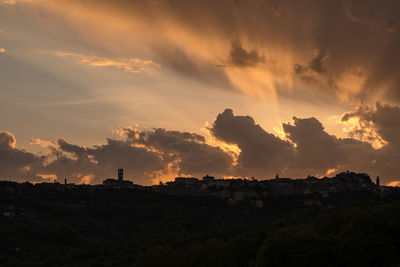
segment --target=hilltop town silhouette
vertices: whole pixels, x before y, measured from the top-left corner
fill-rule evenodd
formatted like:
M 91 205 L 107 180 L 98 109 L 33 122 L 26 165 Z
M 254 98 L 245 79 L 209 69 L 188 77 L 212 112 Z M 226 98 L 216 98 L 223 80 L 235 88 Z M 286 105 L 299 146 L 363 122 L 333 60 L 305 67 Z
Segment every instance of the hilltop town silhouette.
M 231 204 L 246 200 L 254 200 L 257 206 L 262 207 L 263 203 L 262 198 L 271 195 L 308 195 L 317 194 L 325 198 L 338 193 L 365 192 L 370 192 L 380 195 L 386 195 L 399 190 L 399 188 L 384 186 L 380 186 L 379 175 L 373 183 L 369 175 L 364 173 L 357 173 L 348 171 L 340 173 L 331 178 L 327 177 L 319 178 L 312 176 L 303 179 L 281 178 L 278 173 L 273 179 L 265 180 L 261 180 L 242 178 L 218 179 L 207 174 L 201 179 L 193 177 L 177 177 L 172 181 L 156 185 L 146 186 L 138 185 L 128 180 L 124 180 L 124 169 L 118 169 L 117 174 L 117 179 L 111 178 L 105 179 L 102 184 L 94 185 L 67 183 L 67 179 L 64 180 L 64 184 L 57 182 L 49 183 L 47 182 L 32 184 L 28 182 L 23 183 L 0 181 L 0 192 L 7 192 L 12 193 L 20 191 L 33 190 L 53 190 L 57 191 L 68 190 L 72 190 L 86 188 L 92 190 L 111 188 L 116 190 L 121 189 L 125 189 L 148 190 L 156 192 L 162 192 L 174 195 L 209 196 L 225 199 Z

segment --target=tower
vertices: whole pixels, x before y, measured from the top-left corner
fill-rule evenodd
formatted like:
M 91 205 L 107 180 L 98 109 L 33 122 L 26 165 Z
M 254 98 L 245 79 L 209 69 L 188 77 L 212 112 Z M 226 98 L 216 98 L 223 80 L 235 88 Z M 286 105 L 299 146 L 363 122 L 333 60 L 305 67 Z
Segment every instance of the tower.
M 379 176 L 377 176 L 376 181 L 376 185 L 379 186 L 380 186 L 380 180 Z
M 118 181 L 123 181 L 123 169 L 118 169 Z

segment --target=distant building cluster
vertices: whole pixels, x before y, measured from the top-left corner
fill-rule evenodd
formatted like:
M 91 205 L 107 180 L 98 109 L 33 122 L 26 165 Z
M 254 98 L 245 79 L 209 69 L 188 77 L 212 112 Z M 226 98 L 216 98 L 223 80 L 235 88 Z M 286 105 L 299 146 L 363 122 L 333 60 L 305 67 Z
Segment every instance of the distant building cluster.
M 307 195 L 318 194 L 324 198 L 328 198 L 331 194 L 360 191 L 368 191 L 383 194 L 392 190 L 394 188 L 380 186 L 378 176 L 375 183 L 372 182 L 370 176 L 366 174 L 346 171 L 331 178 L 326 177 L 320 178 L 309 176 L 304 179 L 300 179 L 282 178 L 276 175 L 275 179 L 259 181 L 253 178 L 251 180 L 245 179 L 216 179 L 214 176 L 205 175 L 202 180 L 192 177 L 176 177 L 174 182 L 170 182 L 164 185 L 156 186 L 157 190 L 164 191 L 173 194 L 205 195 L 223 198 L 232 203 L 245 200 L 254 200 L 256 206 L 263 206 L 261 199 L 266 196 L 273 195 L 280 195 L 303 194 Z
M 400 188 L 381 186 L 379 177 L 375 178 L 377 182 L 373 183 L 367 174 L 346 171 L 331 178 L 326 177 L 320 178 L 309 176 L 304 179 L 281 178 L 278 174 L 274 179 L 257 181 L 256 179 L 217 179 L 213 176 L 207 175 L 200 179 L 193 177 L 176 177 L 174 181 L 163 184 L 151 186 L 142 186 L 133 184 L 133 182 L 123 179 L 124 175 L 123 169 L 118 169 L 117 179 L 109 178 L 104 180 L 102 185 L 77 185 L 72 183 L 68 183 L 66 178 L 63 184 L 57 182 L 32 184 L 28 182 L 22 183 L 0 181 L 0 193 L 15 194 L 22 192 L 35 190 L 40 192 L 50 191 L 83 190 L 90 193 L 96 190 L 121 189 L 130 189 L 147 190 L 177 195 L 210 196 L 225 199 L 231 204 L 249 200 L 253 202 L 256 207 L 262 207 L 264 204 L 262 199 L 268 196 L 279 195 L 313 195 L 317 194 L 323 198 L 327 198 L 332 195 L 338 193 L 343 193 L 360 192 L 364 191 L 384 195 L 399 190 Z M 318 205 L 318 202 L 308 201 L 306 205 Z M 6 213 L 12 217 L 12 209 Z

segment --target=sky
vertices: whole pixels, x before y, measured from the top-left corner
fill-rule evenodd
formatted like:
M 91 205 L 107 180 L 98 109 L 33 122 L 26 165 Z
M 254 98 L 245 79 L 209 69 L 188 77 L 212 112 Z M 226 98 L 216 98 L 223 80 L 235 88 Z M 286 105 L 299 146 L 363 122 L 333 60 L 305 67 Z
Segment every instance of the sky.
M 54 180 L 96 184 L 109 177 L 115 177 L 117 168 L 125 168 L 126 179 L 145 185 L 171 180 L 176 176 L 203 177 L 206 173 L 220 177 L 254 177 L 258 179 L 269 179 L 279 173 L 281 177 L 331 176 L 342 171 L 366 172 L 375 178 L 378 174 L 385 185 L 400 185 L 400 75 L 400 18 L 398 14 L 400 3 L 395 0 L 301 0 L 188 0 L 0 0 L 0 180 L 37 182 Z

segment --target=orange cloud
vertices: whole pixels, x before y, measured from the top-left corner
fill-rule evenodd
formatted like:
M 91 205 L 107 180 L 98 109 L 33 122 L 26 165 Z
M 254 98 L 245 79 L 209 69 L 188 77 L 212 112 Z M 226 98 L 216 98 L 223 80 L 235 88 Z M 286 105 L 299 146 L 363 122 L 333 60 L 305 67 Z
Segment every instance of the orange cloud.
M 125 72 L 134 73 L 144 73 L 142 72 L 150 73 L 155 71 L 160 68 L 160 64 L 157 63 L 151 60 L 145 60 L 137 58 L 111 58 L 101 57 L 93 55 L 85 55 L 76 53 L 68 52 L 57 51 L 53 53 L 59 57 L 71 57 L 78 58 L 80 63 L 89 65 L 95 67 L 112 67 L 121 70 Z
M 388 182 L 387 186 L 396 187 L 400 187 L 400 181 L 393 181 L 389 183 Z
M 7 51 L 3 48 L 0 48 L 0 53 L 5 53 Z
M 84 175 L 80 181 L 81 184 L 90 184 L 93 179 L 95 178 L 95 175 L 93 174 L 87 174 L 89 175 Z
M 338 170 L 338 168 L 330 168 L 332 169 L 328 169 L 326 172 L 325 176 L 328 176 L 332 174 Z
M 388 1 L 387 6 L 376 2 L 359 6 L 348 0 L 345 6 L 340 2 L 325 5 L 316 0 L 302 2 L 291 0 L 284 4 L 279 1 L 266 0 L 232 1 L 165 1 L 159 0 L 137 1 L 117 0 L 113 1 L 35 0 L 35 7 L 39 8 L 44 17 L 36 16 L 37 21 L 47 20 L 46 12 L 61 20 L 53 25 L 62 24 L 75 33 L 80 41 L 117 57 L 108 58 L 76 54 L 80 62 L 94 66 L 113 67 L 126 72 L 140 72 L 157 69 L 162 65 L 164 69 L 172 70 L 185 77 L 208 83 L 217 88 L 230 88 L 269 102 L 278 102 L 280 96 L 315 100 L 324 96 L 336 98 L 348 102 L 385 100 L 392 99 L 400 101 L 397 89 L 400 83 L 396 76 L 400 68 L 399 60 L 390 60 L 384 65 L 382 60 L 398 58 L 398 41 L 393 31 L 398 31 L 397 1 Z M 133 54 L 156 60 L 151 62 L 125 57 Z M 52 35 L 63 34 L 63 29 L 46 26 Z M 360 46 L 360 43 L 373 43 L 377 40 L 382 40 L 376 46 Z M 368 15 L 373 11 L 378 21 L 370 21 Z M 381 27 L 371 27 L 388 21 L 384 31 Z M 5 3 L 16 3 L 22 0 L 1 0 Z
M 365 118 L 365 114 L 372 114 L 377 112 L 377 110 L 381 108 L 379 104 L 372 106 L 366 105 L 360 106 L 357 111 L 350 112 L 344 113 L 341 119 L 341 123 L 350 127 L 344 127 L 343 130 L 351 136 L 359 139 L 362 141 L 370 142 L 375 149 L 379 149 L 388 144 L 388 143 L 379 133 L 376 126 L 374 121 L 370 118 Z
M 238 158 L 241 152 L 241 150 L 238 146 L 237 144 L 229 144 L 218 139 L 210 132 L 210 126 L 209 122 L 206 122 L 201 129 L 201 131 L 204 135 L 207 144 L 211 146 L 218 147 L 225 152 L 231 156 L 233 160 L 232 166 L 236 166 L 238 163 Z
M 0 6 L 3 5 L 12 5 L 28 2 L 32 2 L 32 0 L 0 0 Z
M 165 164 L 165 170 L 155 171 L 153 173 L 149 174 L 151 182 L 152 185 L 156 185 L 160 183 L 160 182 L 165 183 L 171 181 L 173 181 L 175 177 L 190 177 L 193 175 L 182 173 L 180 168 L 179 167 L 180 160 L 176 160 L 175 161 L 169 162 Z
M 48 182 L 54 181 L 57 180 L 57 175 L 55 174 L 50 174 L 38 173 L 37 175 L 41 177 L 42 179 L 47 180 L 48 180 Z
M 30 144 L 33 144 L 38 145 L 45 148 L 48 147 L 54 147 L 57 145 L 53 142 L 49 141 L 40 139 L 41 138 L 35 138 L 30 140 Z

